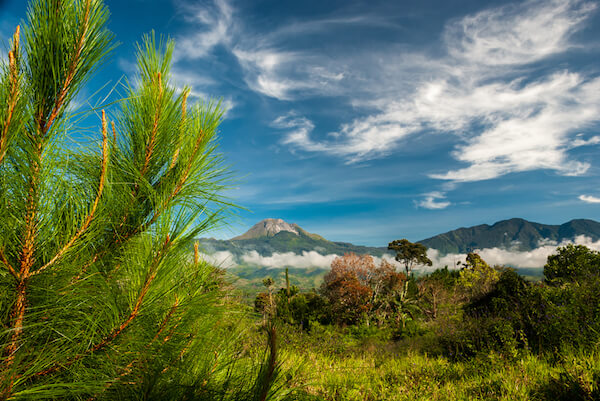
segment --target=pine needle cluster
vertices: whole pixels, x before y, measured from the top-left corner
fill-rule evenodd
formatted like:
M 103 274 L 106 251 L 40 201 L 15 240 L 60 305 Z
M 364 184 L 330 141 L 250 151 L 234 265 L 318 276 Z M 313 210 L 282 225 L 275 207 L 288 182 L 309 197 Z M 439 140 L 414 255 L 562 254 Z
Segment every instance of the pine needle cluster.
M 26 22 L 15 30 L 0 76 L 0 399 L 266 399 L 277 367 L 274 339 L 264 360 L 248 364 L 240 359 L 236 331 L 222 320 L 224 309 L 218 271 L 190 254 L 195 237 L 219 223 L 230 204 L 221 195 L 230 176 L 217 149 L 216 135 L 224 112 L 217 101 L 188 106 L 189 89 L 178 90 L 169 83 L 173 43 L 146 36 L 137 49 L 138 76 L 124 87 L 125 95 L 110 112 L 99 110 L 97 140 L 91 146 L 78 146 L 69 142 L 75 133 L 71 103 L 113 47 L 113 35 L 105 28 L 109 13 L 101 0 L 30 0 Z

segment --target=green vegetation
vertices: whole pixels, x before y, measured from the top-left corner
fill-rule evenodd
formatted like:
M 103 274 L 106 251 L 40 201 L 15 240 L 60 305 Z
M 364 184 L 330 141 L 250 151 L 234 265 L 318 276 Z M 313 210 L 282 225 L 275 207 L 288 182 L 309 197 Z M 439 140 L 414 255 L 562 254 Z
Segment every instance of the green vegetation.
M 223 290 L 221 272 L 188 254 L 195 237 L 220 221 L 227 204 L 220 196 L 229 176 L 217 151 L 216 134 L 223 112 L 218 102 L 187 106 L 188 88 L 178 91 L 169 83 L 173 42 L 155 41 L 154 35 L 146 36 L 137 49 L 138 73 L 133 84 L 122 87 L 123 97 L 111 113 L 93 109 L 100 127 L 90 147 L 72 140 L 79 135 L 71 106 L 76 95 L 113 46 L 111 33 L 105 29 L 109 12 L 100 0 L 31 0 L 25 25 L 16 29 L 0 80 L 0 399 L 20 400 L 27 399 L 265 400 L 275 395 L 278 370 L 275 330 L 267 327 L 267 335 L 254 335 L 256 346 L 247 349 L 244 316 L 239 306 L 228 301 Z
M 242 298 L 247 304 L 251 304 L 259 293 L 264 289 L 262 283 L 265 278 L 270 277 L 274 280 L 277 287 L 285 287 L 285 279 L 287 270 L 290 284 L 306 292 L 319 288 L 323 280 L 329 269 L 319 268 L 269 268 L 253 266 L 239 266 L 225 269 L 227 280 L 232 283 L 235 292 L 239 293 Z
M 499 266 L 491 267 L 476 254 L 469 254 L 461 270 L 441 269 L 420 277 L 411 277 L 376 266 L 368 256 L 348 255 L 335 260 L 319 292 L 275 291 L 270 286 L 271 300 L 260 303 L 260 294 L 254 308 L 266 318 L 280 323 L 285 342 L 282 347 L 289 352 L 290 366 L 301 366 L 295 376 L 299 388 L 294 399 L 356 400 L 371 399 L 413 400 L 418 399 L 458 400 L 462 399 L 501 400 L 600 400 L 600 309 L 600 254 L 585 247 L 568 245 L 557 249 L 557 253 L 548 258 L 543 282 L 529 282 L 512 269 Z
M 546 357 L 530 354 L 509 358 L 497 353 L 482 354 L 476 358 L 452 361 L 443 356 L 411 351 L 411 344 L 406 342 L 391 342 L 376 338 L 361 338 L 349 330 L 343 332 L 317 328 L 309 334 L 295 332 L 286 334 L 286 338 L 292 339 L 284 347 L 289 350 L 287 365 L 300 367 L 296 372 L 295 383 L 298 388 L 292 400 L 336 400 L 340 401 L 387 400 L 399 401 L 426 400 L 452 401 L 457 400 L 553 400 L 566 401 L 599 399 L 600 355 L 597 351 L 583 352 L 565 351 L 556 357 Z
M 330 270 L 302 270 L 306 281 L 298 280 L 299 271 L 287 269 L 274 278 L 264 276 L 268 270 L 234 269 L 248 287 L 257 283 L 264 290 L 254 298 L 253 312 L 230 292 L 224 272 L 200 260 L 199 246 L 189 255 L 195 237 L 219 222 L 230 204 L 220 196 L 230 177 L 217 150 L 216 136 L 223 112 L 218 102 L 187 106 L 188 88 L 178 91 L 169 84 L 173 43 L 146 36 L 138 48 L 136 83 L 125 85 L 114 110 L 91 110 L 98 113 L 98 137 L 89 147 L 72 141 L 78 127 L 70 106 L 85 82 L 112 48 L 112 35 L 104 28 L 109 13 L 100 0 L 32 0 L 23 30 L 16 29 L 0 79 L 0 400 L 56 399 L 77 400 L 384 400 L 595 400 L 600 399 L 600 254 L 582 246 L 565 246 L 548 258 L 542 282 L 529 282 L 510 268 L 489 265 L 478 255 L 470 252 L 460 271 L 443 269 L 417 277 L 412 273 L 415 265 L 431 265 L 424 246 L 400 239 L 389 244 L 406 271 L 399 272 L 385 260 L 377 265 L 372 256 L 349 253 L 334 260 Z M 263 242 L 264 250 L 291 252 L 311 251 L 320 243 L 326 253 L 362 248 L 328 241 L 299 229 L 299 235 L 283 231 Z M 252 244 L 250 239 L 237 241 L 239 250 Z

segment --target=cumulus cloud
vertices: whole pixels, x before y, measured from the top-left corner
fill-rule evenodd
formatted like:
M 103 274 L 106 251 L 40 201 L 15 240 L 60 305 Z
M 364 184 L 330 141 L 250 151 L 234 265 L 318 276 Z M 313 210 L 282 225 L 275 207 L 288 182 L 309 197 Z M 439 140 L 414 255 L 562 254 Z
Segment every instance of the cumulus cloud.
M 261 266 L 269 268 L 282 268 L 286 267 L 303 268 L 329 268 L 334 259 L 340 256 L 336 254 L 330 254 L 324 255 L 314 250 L 312 251 L 304 251 L 300 254 L 289 252 L 280 253 L 276 252 L 268 256 L 261 255 L 256 251 L 249 251 L 239 256 L 237 256 L 228 251 L 221 251 L 210 253 L 200 253 L 202 259 L 216 266 L 227 268 L 235 267 L 241 264 Z M 378 265 L 384 260 L 400 268 L 400 264 L 394 260 L 391 255 L 385 255 L 382 257 L 373 257 L 375 264 Z
M 577 198 L 580 200 L 587 203 L 600 203 L 600 198 L 588 195 L 581 195 Z

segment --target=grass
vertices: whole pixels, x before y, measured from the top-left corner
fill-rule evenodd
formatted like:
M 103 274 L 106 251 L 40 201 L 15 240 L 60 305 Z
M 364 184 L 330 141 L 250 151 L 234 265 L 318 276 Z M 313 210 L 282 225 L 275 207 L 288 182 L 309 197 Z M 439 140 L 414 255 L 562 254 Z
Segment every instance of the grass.
M 334 400 L 339 401 L 398 400 L 599 400 L 600 364 L 600 353 L 585 354 L 565 350 L 560 358 L 549 355 L 541 357 L 526 353 L 513 357 L 506 357 L 496 353 L 483 354 L 473 359 L 461 361 L 451 361 L 446 358 L 408 350 L 403 343 L 396 343 L 380 338 L 356 338 L 346 332 L 329 336 L 324 332 L 309 335 L 297 332 L 286 334 L 281 344 L 286 356 L 285 366 L 293 377 L 293 385 L 298 389 L 286 400 Z

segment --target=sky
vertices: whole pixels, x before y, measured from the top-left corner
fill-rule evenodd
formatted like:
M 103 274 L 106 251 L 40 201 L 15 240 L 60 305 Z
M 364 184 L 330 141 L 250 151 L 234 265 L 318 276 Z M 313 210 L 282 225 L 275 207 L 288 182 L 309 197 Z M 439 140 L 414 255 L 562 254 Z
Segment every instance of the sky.
M 560 224 L 579 217 L 600 220 L 600 132 L 600 1 L 518 1 L 415 1 L 133 0 L 105 0 L 111 12 L 109 26 L 119 44 L 81 95 L 99 98 L 122 79 L 135 74 L 135 43 L 152 30 L 176 40 L 172 82 L 192 87 L 192 101 L 219 97 L 228 109 L 220 128 L 220 148 L 238 180 L 227 194 L 241 207 L 228 226 L 205 235 L 225 239 L 240 234 L 263 218 L 281 218 L 332 240 L 382 247 L 394 239 L 407 238 L 413 242 L 457 228 L 517 217 L 548 224 Z M 26 1 L 4 0 L 0 2 L 0 39 L 5 43 L 25 14 Z

